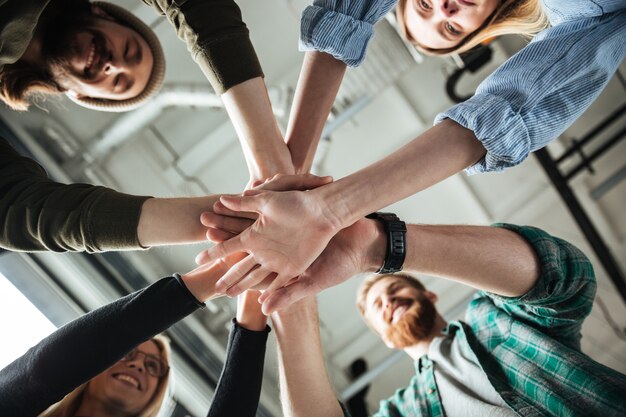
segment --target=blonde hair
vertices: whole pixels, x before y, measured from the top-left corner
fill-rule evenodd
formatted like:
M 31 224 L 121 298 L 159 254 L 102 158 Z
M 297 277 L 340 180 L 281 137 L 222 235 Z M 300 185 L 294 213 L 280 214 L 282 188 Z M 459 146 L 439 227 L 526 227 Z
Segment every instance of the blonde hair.
M 365 316 L 367 296 L 372 286 L 379 281 L 386 278 L 390 278 L 403 281 L 412 287 L 420 291 L 426 291 L 426 289 L 422 283 L 416 278 L 408 274 L 402 273 L 397 273 L 393 274 L 384 274 L 380 275 L 376 274 L 370 276 L 362 282 L 357 291 L 356 305 L 361 315 L 367 323 L 367 320 Z
M 426 47 L 411 37 L 407 29 L 403 14 L 408 0 L 399 0 L 396 10 L 398 26 L 403 36 L 421 52 L 428 55 L 436 55 L 443 56 L 455 53 L 463 53 L 482 43 L 486 43 L 493 38 L 507 34 L 517 34 L 529 38 L 535 35 L 548 26 L 547 17 L 539 0 L 503 0 L 490 17 L 476 30 L 467 36 L 454 47 L 438 49 Z
M 82 402 L 84 392 L 90 382 L 88 381 L 78 387 L 68 394 L 59 402 L 51 406 L 45 411 L 37 417 L 73 417 Z M 171 372 L 168 372 L 165 376 L 161 377 L 159 381 L 153 397 L 143 410 L 136 417 L 156 417 L 165 401 L 168 394 L 169 381 Z M 157 346 L 160 352 L 161 357 L 169 367 L 170 361 L 170 346 L 169 339 L 163 335 L 156 335 L 151 339 Z

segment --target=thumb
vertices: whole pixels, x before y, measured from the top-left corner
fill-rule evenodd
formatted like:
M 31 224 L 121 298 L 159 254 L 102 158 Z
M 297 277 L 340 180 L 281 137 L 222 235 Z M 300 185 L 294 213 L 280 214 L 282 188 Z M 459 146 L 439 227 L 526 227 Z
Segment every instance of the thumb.
M 234 211 L 240 212 L 244 211 L 251 212 L 260 212 L 260 208 L 264 199 L 264 195 L 260 194 L 259 195 L 249 196 L 222 196 L 219 201 L 227 208 Z
M 310 285 L 303 278 L 286 287 L 280 288 L 271 292 L 264 292 L 259 300 L 263 304 L 262 309 L 264 314 L 268 315 L 275 311 L 285 308 L 305 297 L 316 294 L 314 287 Z

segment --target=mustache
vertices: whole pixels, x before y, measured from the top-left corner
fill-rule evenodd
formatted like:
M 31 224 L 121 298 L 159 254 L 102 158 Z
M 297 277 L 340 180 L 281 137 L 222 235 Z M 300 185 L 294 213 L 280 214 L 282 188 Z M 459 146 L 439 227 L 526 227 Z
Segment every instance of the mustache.
M 432 331 L 434 326 L 436 314 L 436 310 L 431 300 L 422 296 L 417 299 L 411 300 L 412 304 L 408 308 L 401 318 L 387 330 L 386 336 L 393 344 L 397 348 L 402 348 L 413 345 L 427 337 Z

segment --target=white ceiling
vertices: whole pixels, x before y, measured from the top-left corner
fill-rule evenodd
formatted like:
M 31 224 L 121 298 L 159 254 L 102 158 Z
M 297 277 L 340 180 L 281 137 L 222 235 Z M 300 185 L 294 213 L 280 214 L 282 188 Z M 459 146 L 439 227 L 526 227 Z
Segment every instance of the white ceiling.
M 30 133 L 74 180 L 101 183 L 125 192 L 165 197 L 201 195 L 207 190 L 212 193 L 232 193 L 241 191 L 247 182 L 246 166 L 233 129 L 224 111 L 219 108 L 171 107 L 120 145 L 94 160 L 80 156 L 121 116 L 80 109 L 67 100 L 46 102 L 47 111 L 34 109 L 27 114 L 13 113 L 3 108 L 0 113 L 9 123 Z M 363 68 L 349 71 L 337 108 L 340 113 L 364 96 L 368 104 L 333 132 L 327 146 L 320 149 L 323 155 L 316 172 L 340 178 L 378 159 L 404 144 L 429 126 L 435 114 L 452 104 L 444 90 L 446 75 L 456 68 L 451 59 L 425 58 L 422 63 L 404 60 L 408 55 L 401 43 L 385 37 L 385 48 L 373 51 Z M 428 190 L 389 207 L 408 222 L 485 224 L 501 221 L 536 225 L 577 244 L 593 257 L 592 252 L 537 162 L 530 157 L 525 163 L 504 173 L 469 177 L 459 174 Z M 238 2 L 248 25 L 278 112 L 289 112 L 277 104 L 294 87 L 302 56 L 297 50 L 299 12 L 308 2 L 281 0 L 265 1 L 243 0 Z M 354 306 L 354 295 L 361 278 L 357 278 L 320 294 L 320 310 L 322 333 L 330 374 L 339 393 L 349 385 L 346 370 L 355 358 L 364 357 L 372 369 L 393 354 L 361 322 Z M 626 180 L 596 202 L 589 195 L 594 187 L 625 164 L 626 144 L 622 143 L 596 164 L 597 175 L 583 174 L 572 183 L 622 267 L 626 271 L 626 217 L 623 212 L 626 201 Z M 171 85 L 196 85 L 206 88 L 208 83 L 168 24 L 138 1 L 114 1 L 133 10 L 153 25 L 164 46 L 167 62 L 166 82 Z M 177 271 L 184 272 L 194 267 L 193 258 L 204 245 L 152 249 L 145 252 L 123 253 L 125 257 L 151 280 Z M 626 351 L 624 343 L 614 336 L 601 314 L 595 309 L 585 328 L 584 348 L 592 357 L 626 373 Z M 579 137 L 613 109 L 626 102 L 626 91 L 614 79 L 599 101 L 563 137 Z M 226 327 L 234 309 L 232 300 L 218 300 L 201 320 L 209 349 L 224 350 Z M 379 401 L 410 380 L 412 367 L 406 357 L 391 366 L 374 380 L 368 396 L 371 411 Z M 457 315 L 471 290 L 461 285 L 428 278 L 427 283 L 440 295 L 439 309 Z M 522 45 L 521 41 L 510 38 L 494 44 L 494 61 L 484 71 L 463 81 L 460 90 L 471 92 L 484 76 Z M 600 286 L 599 293 L 621 326 L 626 328 L 626 309 L 597 262 Z M 262 402 L 267 408 L 279 415 L 273 347 L 267 355 L 266 377 Z M 383 66 L 390 58 L 380 50 L 390 52 L 404 65 L 392 77 Z M 59 151 L 62 145 L 78 151 L 74 159 Z M 175 154 L 179 166 L 192 181 L 182 177 L 173 165 Z M 385 83 L 373 84 L 363 80 L 385 78 Z M 550 146 L 555 153 L 566 140 Z M 63 139 L 62 143 L 53 141 L 54 132 Z M 202 414 L 201 410 L 190 405 L 189 410 Z M 54 171 L 53 163 L 44 163 L 49 170 Z

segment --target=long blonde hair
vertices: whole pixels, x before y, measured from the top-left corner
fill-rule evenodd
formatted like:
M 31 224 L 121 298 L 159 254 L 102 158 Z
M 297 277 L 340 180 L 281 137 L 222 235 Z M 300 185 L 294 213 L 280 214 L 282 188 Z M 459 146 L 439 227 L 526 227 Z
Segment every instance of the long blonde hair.
M 547 17 L 539 0 L 504 0 L 477 30 L 467 36 L 458 44 L 452 47 L 439 49 L 430 48 L 420 44 L 418 40 L 412 38 L 408 32 L 404 18 L 404 11 L 408 0 L 399 0 L 396 10 L 398 25 L 401 32 L 408 41 L 415 45 L 418 50 L 428 55 L 446 55 L 465 52 L 480 44 L 493 38 L 507 34 L 517 34 L 529 38 L 535 35 L 548 26 Z
M 73 417 L 82 402 L 84 392 L 89 383 L 89 381 L 81 385 L 65 396 L 62 400 L 51 406 L 45 411 L 37 417 Z M 160 379 L 155 392 L 151 400 L 137 417 L 157 417 L 165 400 L 168 395 L 168 389 L 171 372 L 169 372 Z M 163 335 L 156 335 L 151 339 L 157 346 L 160 352 L 162 358 L 169 366 L 170 362 L 170 348 L 169 339 Z

